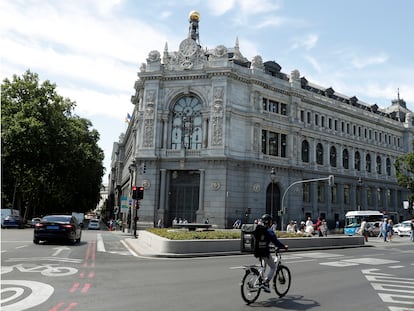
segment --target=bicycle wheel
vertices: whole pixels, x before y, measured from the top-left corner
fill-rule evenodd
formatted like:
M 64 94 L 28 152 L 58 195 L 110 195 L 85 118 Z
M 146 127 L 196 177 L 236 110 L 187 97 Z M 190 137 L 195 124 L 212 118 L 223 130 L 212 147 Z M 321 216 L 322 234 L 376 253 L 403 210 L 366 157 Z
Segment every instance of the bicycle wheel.
M 241 287 L 241 295 L 244 301 L 248 304 L 252 303 L 257 300 L 258 297 L 260 293 L 260 274 L 258 270 L 256 269 L 249 269 L 251 270 L 247 270 L 242 280 Z
M 290 271 L 286 266 L 280 265 L 277 269 L 277 270 L 273 279 L 274 287 L 274 288 L 276 292 L 279 297 L 282 297 L 286 295 L 290 287 L 291 283 L 291 275 Z

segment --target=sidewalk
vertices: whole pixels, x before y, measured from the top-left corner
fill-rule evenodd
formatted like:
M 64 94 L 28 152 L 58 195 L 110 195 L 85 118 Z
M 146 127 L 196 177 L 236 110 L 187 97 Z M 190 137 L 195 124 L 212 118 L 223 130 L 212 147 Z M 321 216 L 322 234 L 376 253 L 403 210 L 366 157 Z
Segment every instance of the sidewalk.
M 369 246 L 382 247 L 390 247 L 393 245 L 399 245 L 397 246 L 405 245 L 409 246 L 414 247 L 414 242 L 410 241 L 410 237 L 406 236 L 401 237 L 397 235 L 393 235 L 391 242 L 384 242 L 384 238 L 370 237 L 368 238 L 368 242 L 365 242 L 365 245 Z

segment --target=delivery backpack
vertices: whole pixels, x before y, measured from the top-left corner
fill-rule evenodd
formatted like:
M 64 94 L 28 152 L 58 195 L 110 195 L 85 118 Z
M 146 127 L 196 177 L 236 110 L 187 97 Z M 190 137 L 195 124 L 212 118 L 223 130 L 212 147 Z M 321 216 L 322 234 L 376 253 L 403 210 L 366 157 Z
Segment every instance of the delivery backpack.
M 254 246 L 254 256 L 257 257 L 267 257 L 269 254 L 269 250 L 268 246 L 270 241 L 268 235 L 267 231 L 268 229 L 262 225 L 257 225 L 255 230 L 254 233 L 254 240 L 255 238 Z

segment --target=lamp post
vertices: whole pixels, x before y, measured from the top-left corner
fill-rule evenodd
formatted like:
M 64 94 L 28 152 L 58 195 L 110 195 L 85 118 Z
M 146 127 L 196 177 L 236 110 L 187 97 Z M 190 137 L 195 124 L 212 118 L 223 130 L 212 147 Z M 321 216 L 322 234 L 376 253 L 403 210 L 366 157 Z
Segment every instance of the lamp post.
M 274 183 L 276 179 L 276 177 L 275 168 L 272 168 L 270 173 L 271 185 L 271 201 L 270 199 L 271 205 L 271 213 L 272 219 L 274 216 Z
M 362 190 L 361 192 L 362 184 L 363 182 L 361 177 L 359 177 L 357 183 L 358 184 L 357 187 L 357 205 L 358 203 L 357 208 L 359 212 L 361 209 L 361 201 L 362 197 L 361 194 Z

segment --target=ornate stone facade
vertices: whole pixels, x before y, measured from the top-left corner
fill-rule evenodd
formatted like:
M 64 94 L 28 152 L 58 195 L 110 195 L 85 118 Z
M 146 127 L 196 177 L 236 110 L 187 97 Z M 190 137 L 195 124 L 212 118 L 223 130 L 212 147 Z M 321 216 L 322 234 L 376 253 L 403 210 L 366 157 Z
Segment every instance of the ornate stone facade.
M 174 218 L 184 218 L 192 222 L 202 222 L 206 219 L 220 227 L 230 227 L 237 217 L 249 222 L 266 212 L 273 214 L 279 223 L 322 215 L 332 228 L 336 221 L 343 222 L 346 211 L 361 208 L 387 211 L 397 220 L 406 216 L 401 204 L 407 197 L 407 191 L 397 186 L 394 164 L 397 157 L 413 151 L 413 116 L 401 98 L 385 110 L 362 102 L 355 97 L 339 94 L 332 88 L 324 88 L 311 83 L 296 70 L 289 75 L 282 73 L 280 65 L 273 61 L 264 62 L 259 54 L 249 61 L 242 55 L 237 38 L 234 47 L 230 48 L 220 45 L 210 50 L 201 47 L 198 41 L 198 13 L 190 17 L 189 36 L 180 43 L 177 51 L 169 52 L 166 43 L 162 58 L 158 51 L 151 51 L 145 63 L 141 65 L 132 100 L 134 108 L 130 124 L 124 136 L 115 144 L 109 186 L 113 196 L 113 205 L 121 205 L 121 197 L 130 197 L 131 185 L 145 186 L 145 193 L 138 212 L 141 221 L 155 223 L 161 218 L 169 226 Z M 325 182 L 304 183 L 284 193 L 293 182 L 335 175 L 335 186 L 331 187 Z M 281 198 L 285 194 L 286 213 L 281 219 Z M 134 215 L 134 207 L 129 207 L 130 217 Z M 276 175 L 271 178 L 272 167 Z

